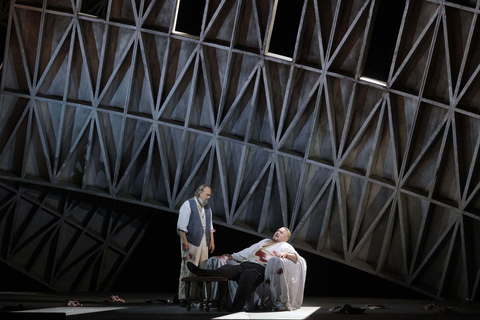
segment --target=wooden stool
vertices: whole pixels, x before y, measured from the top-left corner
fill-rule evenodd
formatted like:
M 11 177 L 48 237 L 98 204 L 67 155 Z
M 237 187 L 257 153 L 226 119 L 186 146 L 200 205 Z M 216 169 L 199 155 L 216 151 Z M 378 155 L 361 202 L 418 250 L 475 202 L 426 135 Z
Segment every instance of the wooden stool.
M 185 291 L 187 302 L 187 311 L 190 311 L 191 308 L 190 303 L 200 303 L 200 309 L 203 310 L 203 304 L 205 304 L 205 308 L 208 313 L 209 309 L 209 306 L 211 298 L 211 286 L 212 282 L 218 282 L 218 295 L 219 299 L 217 302 L 217 306 L 220 311 L 222 307 L 222 301 L 224 297 L 225 289 L 228 280 L 226 278 L 222 277 L 207 276 L 203 277 L 197 276 L 183 277 L 182 279 L 185 283 Z M 202 282 L 202 292 L 205 287 L 207 294 L 206 301 L 202 300 L 190 300 L 190 284 L 193 282 Z

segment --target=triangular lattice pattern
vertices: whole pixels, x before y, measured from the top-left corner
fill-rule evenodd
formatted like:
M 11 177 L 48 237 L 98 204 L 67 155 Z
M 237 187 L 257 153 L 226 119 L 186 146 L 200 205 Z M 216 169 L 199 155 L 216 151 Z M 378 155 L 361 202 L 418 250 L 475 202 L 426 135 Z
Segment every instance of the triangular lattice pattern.
M 87 193 L 171 211 L 177 210 L 201 182 L 213 187 L 212 206 L 216 222 L 268 237 L 280 226 L 288 226 L 293 234 L 291 242 L 297 247 L 327 257 L 405 285 L 434 297 L 477 299 L 480 280 L 480 110 L 479 1 L 407 0 L 386 88 L 360 80 L 375 0 L 305 1 L 292 63 L 264 54 L 274 0 L 244 0 L 208 1 L 200 40 L 171 33 L 176 0 L 103 0 L 83 16 L 76 1 L 64 0 L 47 1 L 25 0 L 11 8 L 3 75 L 0 116 L 0 176 L 5 180 L 36 183 L 70 190 L 72 199 Z M 40 215 L 5 196 L 2 209 L 4 222 L 14 216 L 21 225 Z M 47 213 L 39 227 L 45 239 L 43 251 L 49 249 L 62 233 L 55 225 L 58 215 Z M 14 227 L 6 257 L 29 248 Z M 47 260 L 40 268 L 54 279 L 58 268 L 76 262 L 60 255 L 53 270 Z M 97 240 L 85 242 L 75 258 L 94 256 Z M 30 262 L 40 250 L 31 249 L 19 263 L 33 270 L 37 262 Z
M 29 184 L 16 184 L 0 183 L 0 228 L 2 235 L 0 239 L 0 260 L 22 272 L 27 274 L 43 284 L 57 291 L 108 291 L 119 272 L 123 267 L 140 241 L 148 226 L 155 210 L 132 204 L 127 204 L 97 196 L 76 193 L 65 190 Z

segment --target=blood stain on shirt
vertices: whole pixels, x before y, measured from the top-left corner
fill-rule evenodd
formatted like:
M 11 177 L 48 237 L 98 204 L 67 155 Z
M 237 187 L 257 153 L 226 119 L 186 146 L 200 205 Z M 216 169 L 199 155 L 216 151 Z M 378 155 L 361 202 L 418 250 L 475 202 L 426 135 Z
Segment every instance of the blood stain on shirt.
M 193 259 L 193 254 L 190 253 L 189 255 L 189 259 Z
M 254 254 L 259 257 L 261 262 L 266 262 L 264 263 L 269 262 L 264 258 L 266 257 L 266 253 L 261 250 L 259 250 Z
M 279 268 L 281 269 L 278 269 L 276 273 L 279 275 L 283 274 L 283 268 Z

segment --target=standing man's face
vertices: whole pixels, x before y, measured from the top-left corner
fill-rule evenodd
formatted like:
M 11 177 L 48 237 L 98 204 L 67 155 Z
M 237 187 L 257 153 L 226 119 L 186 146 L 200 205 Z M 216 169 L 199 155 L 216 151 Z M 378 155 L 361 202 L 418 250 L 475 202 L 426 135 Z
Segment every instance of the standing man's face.
M 206 205 L 211 196 L 211 189 L 208 187 L 206 187 L 199 195 L 199 197 L 203 199 L 205 201 L 202 201 L 204 206 L 205 205 Z

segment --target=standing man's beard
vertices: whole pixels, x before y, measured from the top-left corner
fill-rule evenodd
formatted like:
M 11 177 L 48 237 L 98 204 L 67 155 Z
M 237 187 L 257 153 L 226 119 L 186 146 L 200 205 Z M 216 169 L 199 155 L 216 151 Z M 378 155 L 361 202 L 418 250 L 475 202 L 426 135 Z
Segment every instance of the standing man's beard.
M 209 200 L 205 200 L 203 197 L 199 196 L 198 199 L 201 205 L 203 206 L 207 205 L 208 201 Z

